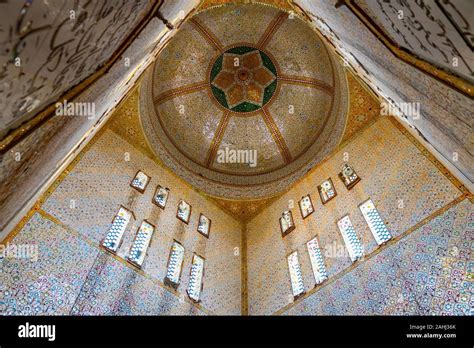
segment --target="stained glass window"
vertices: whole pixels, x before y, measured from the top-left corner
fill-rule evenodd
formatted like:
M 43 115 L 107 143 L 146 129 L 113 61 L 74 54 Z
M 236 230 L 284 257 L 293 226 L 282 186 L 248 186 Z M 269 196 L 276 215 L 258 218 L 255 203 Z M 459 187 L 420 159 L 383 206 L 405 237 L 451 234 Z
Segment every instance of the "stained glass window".
M 299 201 L 299 205 L 301 213 L 303 219 L 307 217 L 313 213 L 314 211 L 314 209 L 310 195 L 309 194 L 305 196 Z
M 318 190 L 320 197 L 322 203 L 325 204 L 335 197 L 337 194 L 332 181 L 330 177 L 321 184 L 321 185 L 318 186 Z
M 304 292 L 304 286 L 302 273 L 300 265 L 298 258 L 298 254 L 296 250 L 295 252 L 291 253 L 287 258 L 289 269 L 292 291 L 295 298 L 303 294 Z
M 133 180 L 132 181 L 131 186 L 137 190 L 142 193 L 144 192 L 151 178 L 141 171 L 138 171 Z
M 148 247 L 151 241 L 155 228 L 154 226 L 145 220 L 141 224 L 133 243 L 129 253 L 128 260 L 130 262 L 138 267 L 141 267 L 145 258 Z
M 291 211 L 286 211 L 282 213 L 282 215 L 279 220 L 280 222 L 281 234 L 282 232 L 283 237 L 295 229 L 295 226 L 293 218 Z
M 318 243 L 317 238 L 314 238 L 307 243 L 307 247 L 310 258 L 312 268 L 316 284 L 320 284 L 321 283 L 328 278 L 321 251 Z
M 177 218 L 186 223 L 186 224 L 190 222 L 189 221 L 191 213 L 191 207 L 188 203 L 183 200 L 180 200 L 177 211 Z
M 169 194 L 169 190 L 168 188 L 164 188 L 159 185 L 158 185 L 153 199 L 153 203 L 160 207 L 160 208 L 164 209 L 166 205 Z
M 185 248 L 178 242 L 174 240 L 171 250 L 168 261 L 166 277 L 165 278 L 165 284 L 169 285 L 175 288 L 177 288 L 179 284 L 184 256 Z
M 190 275 L 187 292 L 189 297 L 194 301 L 197 302 L 199 301 L 202 288 L 202 282 L 204 274 L 204 258 L 203 258 L 196 254 L 193 255 L 191 270 L 190 271 Z
M 354 262 L 359 259 L 363 257 L 363 249 L 359 239 L 356 234 L 355 230 L 350 219 L 349 215 L 346 215 L 337 222 L 338 227 L 342 235 L 351 259 L 353 263 Z
M 339 173 L 339 177 L 349 191 L 351 189 L 361 180 L 360 178 L 349 164 L 344 164 L 342 171 Z
M 371 199 L 369 199 L 359 206 L 359 207 L 378 245 L 380 245 L 386 242 L 392 238 L 390 233 L 383 221 L 374 204 Z
M 200 214 L 197 230 L 206 237 L 209 237 L 210 228 L 211 224 L 211 220 L 202 214 Z
M 111 252 L 116 253 L 121 244 L 124 233 L 129 223 L 132 216 L 132 212 L 128 210 L 121 206 L 119 210 L 114 218 L 111 226 L 105 238 L 102 243 L 105 248 Z

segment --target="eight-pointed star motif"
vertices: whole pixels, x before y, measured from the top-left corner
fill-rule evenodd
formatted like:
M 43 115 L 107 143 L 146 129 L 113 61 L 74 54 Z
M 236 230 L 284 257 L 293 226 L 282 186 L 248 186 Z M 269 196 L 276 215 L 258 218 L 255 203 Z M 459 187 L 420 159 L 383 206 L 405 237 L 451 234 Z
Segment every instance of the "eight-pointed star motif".
M 231 109 L 240 104 L 246 102 L 260 106 L 263 106 L 265 88 L 271 84 L 277 78 L 269 69 L 264 66 L 259 50 L 255 50 L 241 55 L 230 53 L 223 53 L 222 69 L 211 83 L 216 87 L 220 89 L 224 92 L 229 108 Z

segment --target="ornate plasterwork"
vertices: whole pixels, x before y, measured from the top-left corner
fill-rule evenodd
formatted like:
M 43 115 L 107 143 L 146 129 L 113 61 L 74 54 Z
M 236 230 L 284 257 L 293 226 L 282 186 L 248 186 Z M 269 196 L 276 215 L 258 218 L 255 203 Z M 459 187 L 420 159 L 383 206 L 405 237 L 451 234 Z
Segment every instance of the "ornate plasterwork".
M 232 4 L 201 12 L 186 22 L 157 59 L 153 70 L 149 70 L 141 87 L 140 105 L 141 123 L 150 146 L 166 165 L 195 187 L 213 196 L 235 199 L 252 199 L 274 196 L 302 177 L 304 173 L 331 153 L 340 141 L 345 128 L 348 104 L 347 81 L 343 70 L 314 31 L 301 20 L 275 8 L 253 4 Z M 256 164 L 219 161 L 218 154 L 230 150 L 256 151 Z M 238 66 L 234 66 L 236 58 Z

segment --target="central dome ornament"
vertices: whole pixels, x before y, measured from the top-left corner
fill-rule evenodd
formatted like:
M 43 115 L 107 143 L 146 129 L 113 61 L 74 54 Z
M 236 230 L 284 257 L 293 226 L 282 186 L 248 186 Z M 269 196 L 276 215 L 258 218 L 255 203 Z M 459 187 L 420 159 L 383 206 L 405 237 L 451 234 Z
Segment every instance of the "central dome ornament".
M 276 91 L 277 83 L 277 70 L 275 65 L 271 58 L 264 52 L 258 49 L 247 46 L 239 46 L 228 49 L 216 59 L 211 68 L 210 81 L 212 93 L 219 104 L 230 111 L 241 113 L 252 112 L 260 109 L 268 103 Z
M 153 153 L 176 174 L 199 190 L 213 197 L 234 200 L 250 200 L 272 197 L 283 192 L 306 175 L 308 171 L 336 150 L 343 136 L 346 125 L 349 97 L 345 70 L 317 32 L 298 16 L 291 18 L 288 13 L 274 7 L 252 2 L 244 4 L 233 2 L 225 5 L 209 8 L 197 13 L 182 24 L 173 37 L 157 57 L 153 67 L 147 74 L 140 89 L 140 122 Z M 216 20 L 224 15 L 226 20 Z

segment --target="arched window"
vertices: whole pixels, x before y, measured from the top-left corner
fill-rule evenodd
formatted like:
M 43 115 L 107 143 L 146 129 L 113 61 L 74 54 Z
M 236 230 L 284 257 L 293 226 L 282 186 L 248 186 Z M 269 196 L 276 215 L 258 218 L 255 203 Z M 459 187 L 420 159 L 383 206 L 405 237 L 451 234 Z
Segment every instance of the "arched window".
M 309 194 L 307 195 L 302 197 L 300 201 L 299 202 L 300 211 L 303 219 L 304 219 L 310 215 L 314 212 L 314 207 L 310 196 Z
M 191 212 L 192 207 L 185 201 L 184 200 L 180 200 L 177 211 L 177 218 L 187 224 L 189 223 Z
M 207 238 L 209 238 L 210 228 L 211 224 L 211 220 L 201 213 L 199 217 L 198 225 L 197 229 L 199 233 L 200 233 Z
M 143 172 L 139 170 L 136 174 L 130 185 L 132 187 L 141 193 L 145 193 L 144 192 L 150 180 L 150 177 Z
M 155 194 L 153 198 L 153 203 L 162 209 L 166 209 L 165 208 L 169 194 L 169 190 L 168 188 L 164 188 L 159 185 L 158 185 L 156 189 Z
M 328 179 L 324 181 L 317 187 L 320 197 L 322 203 L 325 204 L 335 197 L 336 197 L 337 193 L 334 186 L 331 178 L 328 178 Z
M 295 226 L 292 214 L 292 212 L 288 210 L 283 212 L 282 215 L 279 220 L 280 224 L 281 232 L 283 237 L 295 229 Z

